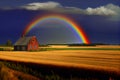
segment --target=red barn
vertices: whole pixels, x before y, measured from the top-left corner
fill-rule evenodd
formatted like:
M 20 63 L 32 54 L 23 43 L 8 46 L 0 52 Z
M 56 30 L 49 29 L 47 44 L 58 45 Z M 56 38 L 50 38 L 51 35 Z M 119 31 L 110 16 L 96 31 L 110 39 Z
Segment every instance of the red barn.
M 14 50 L 17 51 L 25 51 L 38 50 L 39 48 L 39 43 L 36 37 L 34 36 L 30 37 L 21 37 L 14 45 Z

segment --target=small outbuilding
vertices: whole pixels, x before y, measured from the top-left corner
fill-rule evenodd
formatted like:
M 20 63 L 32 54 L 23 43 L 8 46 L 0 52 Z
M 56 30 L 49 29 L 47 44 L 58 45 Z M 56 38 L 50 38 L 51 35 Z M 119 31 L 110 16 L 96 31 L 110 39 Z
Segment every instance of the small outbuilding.
M 37 36 L 32 36 L 30 37 L 21 37 L 14 45 L 14 50 L 17 51 L 25 51 L 38 50 L 39 48 L 39 43 L 36 37 Z

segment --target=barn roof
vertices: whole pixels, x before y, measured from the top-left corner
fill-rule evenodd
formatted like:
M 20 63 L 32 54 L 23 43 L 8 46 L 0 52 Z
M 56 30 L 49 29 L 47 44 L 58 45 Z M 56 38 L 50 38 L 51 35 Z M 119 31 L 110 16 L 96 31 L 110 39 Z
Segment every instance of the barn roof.
M 19 39 L 18 40 L 14 45 L 27 45 L 30 40 L 32 37 L 22 37 Z

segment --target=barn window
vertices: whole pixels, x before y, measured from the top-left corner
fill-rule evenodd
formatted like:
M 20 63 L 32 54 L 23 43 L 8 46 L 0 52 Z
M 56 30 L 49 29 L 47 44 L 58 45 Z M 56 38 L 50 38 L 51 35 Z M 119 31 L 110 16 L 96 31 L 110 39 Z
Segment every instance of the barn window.
M 17 46 L 17 50 L 20 50 L 20 48 L 21 47 Z
M 25 50 L 26 49 L 24 45 L 22 48 L 22 50 Z

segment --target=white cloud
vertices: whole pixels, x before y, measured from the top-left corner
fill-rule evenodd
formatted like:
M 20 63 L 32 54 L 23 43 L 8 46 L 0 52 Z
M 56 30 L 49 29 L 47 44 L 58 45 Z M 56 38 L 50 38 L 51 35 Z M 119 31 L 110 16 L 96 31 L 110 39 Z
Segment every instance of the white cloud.
M 48 10 L 57 11 L 55 12 L 69 13 L 83 14 L 90 15 L 97 15 L 108 16 L 117 15 L 120 13 L 117 11 L 120 11 L 120 7 L 116 5 L 112 4 L 109 4 L 105 6 L 102 6 L 95 8 L 88 7 L 87 9 L 83 9 L 75 7 L 70 7 L 62 6 L 60 3 L 56 2 L 45 2 L 43 3 L 38 2 L 34 3 L 30 3 L 26 5 L 22 6 L 21 7 L 21 8 L 29 10 L 42 10 L 40 9 Z
M 117 13 L 113 10 L 106 8 L 103 6 L 96 8 L 88 8 L 86 9 L 86 13 L 89 15 L 106 15 L 104 16 L 111 15 L 116 15 Z
M 62 7 L 62 5 L 56 2 L 53 2 L 49 1 L 51 2 L 39 3 L 41 2 L 30 3 L 26 5 L 22 6 L 21 7 L 21 8 L 29 10 L 35 10 L 48 9 L 48 10 L 51 9 L 58 8 Z
M 82 13 L 82 9 L 75 7 L 65 7 L 67 6 L 63 7 L 60 3 L 56 2 L 48 1 L 50 2 L 39 3 L 41 2 L 30 3 L 26 5 L 24 5 L 19 7 L 20 9 L 33 10 L 50 10 L 56 12 L 64 13 L 68 13 L 81 14 Z
M 9 7 L 3 9 L 5 10 L 14 9 L 18 8 L 17 9 L 35 10 L 50 10 L 56 12 L 64 13 L 79 14 L 90 15 L 94 15 L 109 16 L 120 16 L 120 7 L 116 5 L 112 4 L 104 5 L 106 6 L 101 6 L 94 8 L 89 7 L 85 9 L 78 8 L 76 7 L 62 6 L 61 4 L 57 2 L 50 1 L 48 2 L 42 2 L 44 3 L 38 2 L 30 3 L 25 5 L 16 7 L 17 8 L 13 8 Z
M 106 4 L 108 5 L 98 7 L 96 8 L 90 8 L 90 7 L 85 10 L 84 10 L 87 15 L 96 15 L 105 16 L 109 16 L 108 19 L 109 20 L 115 21 L 120 20 L 120 7 L 116 5 L 112 4 Z
M 112 4 L 109 4 L 105 6 L 101 6 L 96 8 L 90 8 L 90 7 L 86 9 L 86 13 L 89 15 L 103 15 L 107 16 L 112 15 L 110 16 L 115 15 L 119 15 L 120 11 L 120 7 L 116 5 Z

